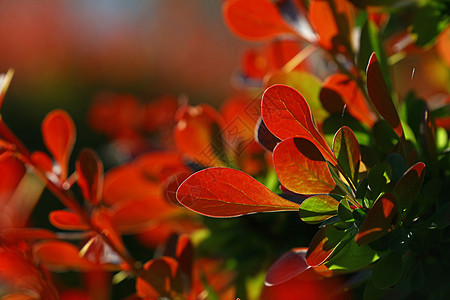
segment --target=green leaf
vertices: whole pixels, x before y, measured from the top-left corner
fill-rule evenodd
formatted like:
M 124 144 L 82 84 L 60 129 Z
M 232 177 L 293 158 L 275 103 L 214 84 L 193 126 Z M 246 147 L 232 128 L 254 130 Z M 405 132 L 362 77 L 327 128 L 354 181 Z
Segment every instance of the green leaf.
M 438 35 L 443 28 L 442 24 L 443 19 L 440 11 L 439 6 L 433 4 L 431 1 L 429 4 L 422 7 L 417 10 L 413 17 L 411 28 L 411 32 L 415 35 L 416 39 L 415 44 L 420 47 L 431 45 Z
M 372 280 L 376 287 L 382 289 L 386 289 L 396 284 L 400 279 L 402 275 L 403 271 L 403 266 L 402 257 L 399 251 L 390 253 L 375 264 Z
M 367 245 L 358 245 L 352 237 L 344 247 L 325 264 L 330 270 L 337 271 L 349 271 L 349 272 L 358 270 L 370 264 L 375 261 L 379 258 L 377 252 L 372 249 Z
M 307 223 L 312 224 L 317 224 L 337 214 L 339 202 L 332 197 L 328 195 L 317 195 L 308 198 L 304 200 L 300 206 L 299 213 L 302 220 Z
M 376 165 L 370 171 L 368 175 L 368 182 L 372 192 L 372 196 L 375 198 L 381 193 L 383 192 L 386 186 L 390 181 L 391 176 L 392 174 L 392 170 L 391 166 L 387 163 L 383 162 Z
M 343 192 L 349 196 L 353 197 L 352 191 L 350 187 L 340 176 L 340 174 L 337 168 L 327 161 L 327 164 L 329 171 L 330 174 L 336 184 Z
M 391 152 L 394 147 L 398 143 L 399 139 L 395 132 L 386 120 L 381 120 L 377 122 L 376 122 L 373 128 L 373 134 L 375 138 L 376 143 L 380 146 L 380 150 L 387 154 Z
M 346 221 L 354 220 L 352 212 L 349 206 L 349 204 L 346 198 L 343 198 L 339 204 L 338 209 L 338 215 L 341 220 Z
M 333 141 L 332 149 L 340 165 L 346 174 L 350 177 L 352 181 L 356 184 L 358 176 L 359 167 L 361 159 L 361 155 L 358 142 L 353 132 L 349 127 L 343 126 L 337 131 Z

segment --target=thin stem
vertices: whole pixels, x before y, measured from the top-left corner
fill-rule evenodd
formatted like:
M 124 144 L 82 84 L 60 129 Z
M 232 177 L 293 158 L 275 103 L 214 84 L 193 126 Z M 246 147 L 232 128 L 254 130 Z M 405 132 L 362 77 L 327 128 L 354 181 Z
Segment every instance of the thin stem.
M 310 44 L 299 52 L 282 67 L 282 71 L 288 73 L 292 71 L 301 63 L 318 49 L 317 45 L 311 44 Z

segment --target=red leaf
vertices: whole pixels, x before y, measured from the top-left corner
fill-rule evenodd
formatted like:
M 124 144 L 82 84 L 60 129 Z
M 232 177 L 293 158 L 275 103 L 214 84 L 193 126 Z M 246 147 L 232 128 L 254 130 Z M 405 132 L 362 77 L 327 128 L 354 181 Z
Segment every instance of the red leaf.
M 78 214 L 69 211 L 63 210 L 56 210 L 49 213 L 49 220 L 52 225 L 58 228 L 66 230 L 88 230 L 89 226 L 84 222 L 81 219 Z
M 225 22 L 231 31 L 236 35 L 244 39 L 251 40 L 264 40 L 271 39 L 280 34 L 291 33 L 295 33 L 295 31 L 285 22 L 277 8 L 270 0 L 228 0 L 223 5 L 223 13 Z
M 355 236 L 355 241 L 360 245 L 366 244 L 375 240 L 383 236 L 389 232 L 393 224 L 394 219 L 397 214 L 397 207 L 396 200 L 394 194 L 386 193 L 377 200 L 372 207 L 360 227 L 359 233 Z
M 3 209 L 5 205 L 9 202 L 12 194 L 15 190 L 25 174 L 26 170 L 24 164 L 10 152 L 5 152 L 0 155 L 0 203 Z
M 9 228 L 3 229 L 0 233 L 2 238 L 10 242 L 15 242 L 23 240 L 28 241 L 33 241 L 47 239 L 56 239 L 56 234 L 49 230 L 44 229 L 30 228 Z
M 35 245 L 33 249 L 36 256 L 41 263 L 54 270 L 65 270 L 69 269 L 82 270 L 88 270 L 96 267 L 97 265 L 83 258 L 79 255 L 79 251 L 77 247 L 67 242 L 59 241 L 44 241 L 46 242 L 41 242 Z
M 240 171 L 227 168 L 210 168 L 195 173 L 183 182 L 177 192 L 177 197 L 179 202 L 188 208 L 203 215 L 218 217 L 230 217 L 259 212 L 297 210 L 299 205 L 284 199 L 273 193 L 263 185 L 250 176 Z
M 318 131 L 313 121 L 309 106 L 306 101 L 300 93 L 294 89 L 285 85 L 273 85 L 264 92 L 262 100 L 262 115 L 264 122 L 269 130 L 276 136 L 282 140 L 294 137 L 299 137 L 307 139 L 313 143 L 327 160 L 334 164 L 338 163 L 322 135 Z
M 331 113 L 340 114 L 344 112 L 344 105 L 351 115 L 360 121 L 372 127 L 376 120 L 376 117 L 369 107 L 364 96 L 354 80 L 352 80 L 347 76 L 343 74 L 333 74 L 324 81 L 320 95 L 321 102 L 324 108 Z
M 176 192 L 181 183 L 191 175 L 192 175 L 192 172 L 180 172 L 173 175 L 167 179 L 164 183 L 164 195 L 166 199 L 169 202 L 175 205 L 181 206 L 177 199 L 176 196 Z
M 436 41 L 436 50 L 438 54 L 442 60 L 447 66 L 448 67 L 450 67 L 450 54 L 448 50 L 450 47 L 450 26 L 447 26 L 447 28 L 441 31 Z
M 398 201 L 399 209 L 402 210 L 410 205 L 415 198 L 419 192 L 423 182 L 425 175 L 424 168 L 425 170 L 425 164 L 422 162 L 418 162 L 407 170 L 400 179 L 395 186 L 393 192 L 397 201 Z
M 91 202 L 94 206 L 99 204 L 101 197 L 103 189 L 103 165 L 100 159 L 95 152 L 89 149 L 83 149 L 80 154 L 77 160 L 76 165 L 76 169 L 78 173 L 78 180 L 77 182 L 80 187 L 83 194 L 84 199 Z
M 147 262 L 144 266 L 144 270 L 140 274 L 136 282 L 136 288 L 137 294 L 141 297 L 165 297 L 172 298 L 171 293 L 175 291 L 181 294 L 182 290 L 182 284 L 178 262 L 174 259 L 170 257 L 164 257 Z
M 193 260 L 194 250 L 192 244 L 188 235 L 184 234 L 183 235 L 173 234 L 169 239 L 164 250 L 163 255 L 172 257 L 176 259 L 179 264 L 180 270 L 184 276 L 189 282 L 189 286 L 191 285 L 193 266 Z
M 31 160 L 34 166 L 38 167 L 41 171 L 42 172 L 47 173 L 47 176 L 51 173 L 53 172 L 53 162 L 51 158 L 45 153 L 40 151 L 34 151 L 31 156 Z
M 325 49 L 332 52 L 337 52 L 345 54 L 350 54 L 352 50 L 350 44 L 350 29 L 353 27 L 352 12 L 350 4 L 344 0 L 311 0 L 309 4 L 308 14 L 308 18 L 313 28 L 319 36 L 319 45 Z
M 283 283 L 293 278 L 302 273 L 311 267 L 306 263 L 306 257 L 307 248 L 295 248 L 284 254 L 279 258 L 278 258 L 276 262 L 272 264 L 267 273 L 265 281 L 265 286 L 271 286 Z
M 111 219 L 120 232 L 125 233 L 132 233 L 141 232 L 146 229 L 146 227 L 152 221 L 156 222 L 159 211 L 154 212 L 155 206 L 149 201 L 135 200 L 133 201 L 126 201 L 122 203 L 118 203 L 111 207 L 110 211 L 111 215 Z
M 181 108 L 178 114 L 178 123 L 174 130 L 174 136 L 177 147 L 181 152 L 187 155 L 200 164 L 207 166 L 224 166 L 223 159 L 220 158 L 225 155 L 224 146 L 220 137 L 223 126 L 223 121 L 217 111 L 207 105 L 201 105 L 201 106 Z
M 335 189 L 336 185 L 330 174 L 326 161 L 315 145 L 308 140 L 301 138 L 291 138 L 283 141 L 276 146 L 273 153 L 273 160 L 276 172 L 281 184 L 291 191 L 300 194 L 324 194 L 329 193 Z
M 403 137 L 403 129 L 396 109 L 393 102 L 385 81 L 384 80 L 378 61 L 375 53 L 372 53 L 371 57 L 370 57 L 366 72 L 367 74 L 367 87 L 369 96 L 379 113 L 391 126 L 400 138 Z
M 60 167 L 61 168 L 60 179 L 63 180 L 67 179 L 68 169 L 68 163 L 69 157 L 76 139 L 76 130 L 74 122 L 66 112 L 62 110 L 54 110 L 48 114 L 43 121 L 42 126 L 42 132 L 44 143 Z
M 95 210 L 92 216 L 92 224 L 97 227 L 101 231 L 102 235 L 106 236 L 111 242 L 114 246 L 116 251 L 120 253 L 125 253 L 126 251 L 125 247 L 122 240 L 121 236 L 117 228 L 112 219 L 110 212 L 104 208 L 100 208 Z

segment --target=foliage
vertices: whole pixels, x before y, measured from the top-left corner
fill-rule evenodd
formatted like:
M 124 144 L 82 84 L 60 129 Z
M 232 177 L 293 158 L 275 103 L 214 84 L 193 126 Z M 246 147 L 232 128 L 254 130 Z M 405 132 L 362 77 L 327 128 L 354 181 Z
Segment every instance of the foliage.
M 103 299 L 111 297 L 111 282 L 120 290 L 125 282 L 132 282 L 133 288 L 122 295 L 128 299 L 297 299 L 334 299 L 420 296 L 445 299 L 450 293 L 446 285 L 448 260 L 450 157 L 448 131 L 450 127 L 449 84 L 432 91 L 420 85 L 414 90 L 403 90 L 404 78 L 412 75 L 395 68 L 411 57 L 422 56 L 446 71 L 429 76 L 450 78 L 448 49 L 450 25 L 449 1 L 228 0 L 223 3 L 224 20 L 233 33 L 243 39 L 265 43 L 243 54 L 239 90 L 218 109 L 207 104 L 191 105 L 180 97 L 164 96 L 150 103 L 140 103 L 133 95 L 103 94 L 94 101 L 88 119 L 92 128 L 110 138 L 108 152 L 114 154 L 113 167 L 102 164 L 109 157 L 85 147 L 71 160 L 77 127 L 67 112 L 57 109 L 47 114 L 42 123 L 42 135 L 47 151 L 30 151 L 0 119 L 0 199 L 3 209 L 0 224 L 0 277 L 5 283 L 5 299 Z M 62 204 L 47 208 L 49 225 L 34 224 L 33 212 L 45 188 Z M 73 290 L 65 288 L 59 273 L 73 271 L 91 283 Z M 1 77 L 0 105 L 12 77 L 11 71 Z M 272 215 L 248 215 L 262 212 L 283 212 Z M 243 217 L 220 220 L 201 216 L 218 218 Z

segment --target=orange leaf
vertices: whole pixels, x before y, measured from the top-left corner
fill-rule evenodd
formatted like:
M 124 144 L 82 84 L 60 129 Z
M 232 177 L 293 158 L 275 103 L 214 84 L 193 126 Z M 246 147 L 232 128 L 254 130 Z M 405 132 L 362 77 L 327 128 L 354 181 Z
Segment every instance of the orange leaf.
M 116 251 L 123 253 L 127 252 L 126 251 L 125 247 L 122 240 L 121 236 L 117 228 L 112 219 L 110 212 L 104 208 L 100 208 L 95 210 L 92 216 L 92 221 L 93 225 L 100 229 L 102 234 L 108 238 L 114 246 Z
M 267 128 L 276 136 L 282 140 L 294 137 L 298 137 L 307 139 L 315 145 L 326 159 L 335 165 L 337 161 L 324 138 L 318 131 L 313 121 L 310 109 L 308 104 L 302 95 L 294 89 L 285 85 L 278 84 L 270 87 L 264 92 L 262 102 L 262 117 Z
M 350 30 L 353 26 L 352 11 L 351 5 L 346 0 L 311 0 L 309 4 L 308 17 L 312 27 L 316 31 L 319 36 L 319 45 L 328 51 L 346 54 L 351 54 Z
M 352 80 L 347 76 L 343 74 L 333 74 L 324 81 L 320 94 L 320 99 L 324 108 L 331 113 L 341 114 L 344 110 L 344 105 L 351 115 L 360 121 L 372 127 L 376 120 L 376 116 L 374 114 L 369 108 L 364 96 L 354 80 Z
M 301 138 L 291 138 L 283 141 L 276 146 L 273 153 L 273 161 L 277 175 L 282 185 L 291 191 L 300 194 L 324 194 L 329 193 L 335 189 L 336 185 L 330 173 L 325 159 L 315 145 L 308 140 Z
M 244 39 L 251 40 L 264 40 L 271 39 L 278 35 L 289 33 L 295 34 L 295 32 L 283 19 L 275 4 L 268 0 L 227 0 L 223 5 L 223 13 L 225 22 L 231 31 L 236 35 Z
M 367 87 L 369 96 L 379 113 L 391 126 L 399 137 L 403 137 L 403 129 L 396 109 L 393 102 L 385 81 L 384 80 L 378 61 L 375 53 L 372 53 L 371 57 L 370 57 L 366 72 L 367 74 Z
M 79 251 L 77 247 L 70 243 L 61 241 L 47 241 L 38 243 L 34 246 L 33 250 L 36 256 L 41 263 L 54 270 L 66 270 L 70 269 L 79 270 L 88 270 L 96 267 L 97 265 L 83 258 L 79 255 Z
M 60 179 L 64 181 L 67 177 L 68 171 L 68 162 L 76 137 L 76 130 L 74 122 L 66 112 L 58 109 L 51 112 L 44 118 L 42 125 L 42 133 L 44 142 L 47 148 L 61 168 Z
M 78 157 L 76 164 L 76 168 L 78 173 L 78 180 L 77 182 L 80 187 L 83 194 L 85 200 L 90 201 L 94 206 L 99 204 L 101 197 L 103 189 L 103 165 L 100 159 L 95 152 L 89 149 L 83 149 Z
M 448 27 L 442 31 L 439 35 L 436 41 L 436 50 L 439 56 L 447 66 L 448 67 L 450 67 L 450 55 L 449 51 L 450 47 L 450 26 L 446 26 Z
M 179 202 L 188 208 L 203 215 L 218 217 L 230 217 L 259 212 L 264 212 L 294 210 L 299 209 L 299 204 L 294 203 L 284 199 L 273 193 L 263 185 L 250 176 L 240 171 L 228 168 L 210 168 L 195 173 L 185 180 L 176 193 Z

